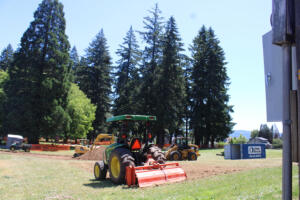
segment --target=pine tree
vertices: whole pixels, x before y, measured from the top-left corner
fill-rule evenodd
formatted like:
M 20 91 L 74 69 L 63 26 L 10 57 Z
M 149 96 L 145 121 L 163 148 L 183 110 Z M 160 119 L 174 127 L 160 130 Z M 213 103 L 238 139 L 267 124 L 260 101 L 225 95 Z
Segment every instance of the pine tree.
M 139 33 L 143 36 L 143 40 L 146 44 L 145 48 L 143 52 L 143 57 L 141 69 L 141 74 L 143 79 L 140 96 L 140 101 L 143 105 L 140 111 L 141 113 L 155 115 L 157 109 L 156 108 L 157 103 L 156 98 L 157 91 L 155 91 L 154 84 L 157 79 L 156 71 L 158 66 L 161 62 L 162 56 L 162 35 L 163 28 L 162 23 L 162 17 L 160 17 L 161 12 L 156 4 L 154 9 L 150 11 L 151 17 L 144 17 L 144 25 L 145 31 Z
M 216 140 L 220 140 L 226 138 L 231 131 L 233 126 L 231 119 L 230 113 L 233 112 L 232 106 L 228 105 L 229 97 L 227 93 L 229 82 L 225 66 L 226 64 L 223 49 L 219 46 L 219 42 L 216 38 L 212 29 L 210 27 L 208 30 L 203 26 L 196 37 L 193 41 L 193 45 L 191 47 L 193 68 L 191 77 L 192 81 L 192 87 L 191 96 L 192 104 L 191 108 L 192 112 L 192 117 L 191 121 L 195 136 L 196 144 L 205 143 L 207 146 L 210 140 L 212 144 Z
M 140 69 L 141 79 L 142 77 L 141 88 L 138 97 L 137 101 L 141 103 L 141 107 L 139 107 L 139 113 L 151 115 L 157 115 L 158 105 L 159 104 L 157 96 L 159 91 L 155 87 L 158 78 L 157 74 L 159 70 L 158 67 L 161 63 L 162 59 L 162 48 L 163 30 L 163 26 L 162 17 L 160 17 L 161 12 L 156 3 L 155 8 L 149 11 L 151 15 L 144 18 L 144 25 L 145 31 L 140 33 L 145 43 L 145 46 L 142 57 L 142 63 Z M 161 129 L 159 124 L 155 122 L 152 125 L 152 130 L 158 137 L 161 132 Z M 156 121 L 161 121 L 158 117 Z
M 5 111 L 4 107 L 6 100 L 7 102 L 7 97 L 4 91 L 4 86 L 9 79 L 8 74 L 6 71 L 0 70 L 0 136 L 6 136 L 4 135 L 8 134 L 3 131 L 3 122 L 7 113 L 5 113 Z
M 90 98 L 92 103 L 97 106 L 96 114 L 96 118 L 93 124 L 93 127 L 96 134 L 99 132 L 106 132 L 107 128 L 106 123 L 106 116 L 110 110 L 111 102 L 110 96 L 111 94 L 111 90 L 112 80 L 110 76 L 112 66 L 111 65 L 111 58 L 108 51 L 107 42 L 102 29 L 96 36 L 96 37 L 92 42 L 87 50 L 86 58 L 82 60 L 80 73 L 79 84 L 81 90 L 84 91 L 88 98 Z M 96 136 L 94 134 L 92 137 Z
M 191 68 L 192 70 L 191 60 L 188 56 L 184 55 L 183 55 L 181 59 L 181 65 L 183 66 L 184 74 L 184 82 L 185 90 L 184 109 L 184 117 L 185 129 L 185 133 L 186 137 L 188 137 L 192 138 L 192 136 L 190 130 L 191 111 L 191 103 L 192 105 L 191 98 Z
M 267 124 L 262 124 L 261 123 L 259 132 L 258 136 L 260 137 L 264 137 L 262 138 L 268 139 L 268 140 L 271 144 L 273 141 L 273 135 L 272 131 L 268 126 Z
M 34 18 L 29 27 L 22 36 L 20 48 L 17 51 L 13 65 L 9 70 L 10 80 L 7 84 L 5 90 L 8 97 L 6 126 L 7 132 L 15 132 L 27 137 L 30 143 L 37 143 L 40 136 L 49 137 L 63 133 L 70 122 L 70 118 L 65 111 L 67 100 L 68 91 L 70 86 L 69 78 L 69 50 L 70 46 L 65 31 L 65 22 L 63 10 L 63 5 L 56 0 L 43 0 L 34 14 Z
M 0 56 L 0 69 L 1 69 L 5 71 L 12 65 L 13 60 L 13 56 L 14 52 L 12 47 L 10 43 L 2 52 Z
M 70 59 L 71 63 L 70 70 L 70 78 L 71 82 L 75 82 L 76 78 L 76 74 L 78 70 L 78 68 L 80 64 L 80 62 L 76 47 L 75 46 L 71 49 L 70 54 Z
M 135 100 L 137 99 L 137 94 L 139 90 L 139 80 L 138 71 L 137 67 L 141 58 L 141 53 L 138 49 L 139 47 L 136 40 L 132 26 L 127 33 L 123 43 L 118 50 L 116 54 L 120 56 L 120 60 L 116 63 L 118 64 L 116 76 L 117 76 L 116 85 L 116 93 L 117 97 L 115 100 L 114 111 L 114 115 L 125 114 L 137 114 L 137 109 L 139 106 L 139 102 Z
M 156 108 L 156 114 L 158 119 L 159 132 L 158 143 L 163 145 L 164 139 L 164 134 L 166 129 L 172 133 L 176 132 L 181 126 L 183 122 L 184 112 L 185 90 L 185 85 L 184 76 L 181 59 L 182 57 L 183 45 L 180 38 L 174 18 L 170 17 L 165 28 L 165 32 L 162 43 L 162 60 L 161 64 L 157 67 L 157 80 L 155 83 L 155 91 L 157 91 L 156 100 L 157 103 Z
M 72 62 L 72 68 L 75 72 L 76 67 L 78 66 L 80 62 L 78 52 L 77 54 L 77 50 L 75 46 L 71 49 L 70 55 L 70 59 Z

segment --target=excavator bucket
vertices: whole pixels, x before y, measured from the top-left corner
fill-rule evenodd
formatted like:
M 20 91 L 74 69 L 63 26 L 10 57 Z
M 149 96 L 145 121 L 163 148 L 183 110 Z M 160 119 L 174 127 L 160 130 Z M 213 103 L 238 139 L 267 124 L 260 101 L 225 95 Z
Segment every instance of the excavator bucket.
M 167 183 L 178 182 L 186 180 L 187 177 L 185 171 L 180 167 L 178 163 L 169 163 L 167 164 L 157 164 L 145 166 L 134 167 L 130 166 L 126 167 L 126 182 L 128 186 L 138 185 L 140 187 L 146 187 L 158 185 Z

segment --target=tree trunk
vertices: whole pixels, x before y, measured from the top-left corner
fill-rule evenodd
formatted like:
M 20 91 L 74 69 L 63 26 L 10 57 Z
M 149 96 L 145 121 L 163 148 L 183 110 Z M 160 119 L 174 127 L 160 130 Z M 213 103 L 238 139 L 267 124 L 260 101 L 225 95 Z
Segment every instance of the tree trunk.
M 157 144 L 160 146 L 163 146 L 164 144 L 164 139 L 165 133 L 163 129 L 160 129 L 159 132 Z
M 210 140 L 211 138 L 211 148 L 214 148 L 214 140 L 215 140 L 214 136 L 211 136 Z
M 67 144 L 69 138 L 65 133 L 64 141 L 63 139 L 64 144 Z
M 205 148 L 209 148 L 209 139 L 210 138 L 206 137 L 204 139 L 204 146 Z
M 169 134 L 169 144 L 172 144 L 172 139 L 173 135 L 171 134 Z
M 200 136 L 198 133 L 198 129 L 197 128 L 193 129 L 195 130 L 194 134 L 195 140 L 195 144 L 199 146 L 200 144 L 200 139 L 201 141 Z

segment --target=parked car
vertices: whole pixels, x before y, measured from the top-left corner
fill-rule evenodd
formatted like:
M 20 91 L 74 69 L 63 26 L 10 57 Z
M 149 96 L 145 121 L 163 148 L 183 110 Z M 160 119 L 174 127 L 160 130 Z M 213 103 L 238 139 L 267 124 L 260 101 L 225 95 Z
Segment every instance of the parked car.
M 7 139 L 6 145 L 6 149 L 10 149 L 11 151 L 20 150 L 24 150 L 25 152 L 29 152 L 31 148 L 31 145 L 29 144 L 25 144 L 23 143 L 24 139 L 23 136 L 17 135 L 8 134 Z
M 257 137 L 250 139 L 248 142 L 248 144 L 265 144 L 267 149 L 272 148 L 272 144 L 268 141 L 268 139 L 261 137 Z
M 11 151 L 20 150 L 24 150 L 26 152 L 30 152 L 31 146 L 30 144 L 25 144 L 21 142 L 15 142 L 11 144 L 10 149 Z

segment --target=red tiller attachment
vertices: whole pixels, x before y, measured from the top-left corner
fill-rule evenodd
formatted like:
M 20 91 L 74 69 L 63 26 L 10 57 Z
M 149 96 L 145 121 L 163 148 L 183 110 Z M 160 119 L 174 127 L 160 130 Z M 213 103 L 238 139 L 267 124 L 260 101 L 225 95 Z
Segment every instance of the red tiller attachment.
M 126 167 L 126 182 L 128 186 L 137 185 L 137 183 L 139 187 L 144 187 L 153 186 L 161 184 L 176 182 L 184 181 L 187 177 L 185 172 L 181 167 L 180 168 L 178 163 L 158 164 L 156 163 L 152 165 L 135 167 L 130 166 Z

